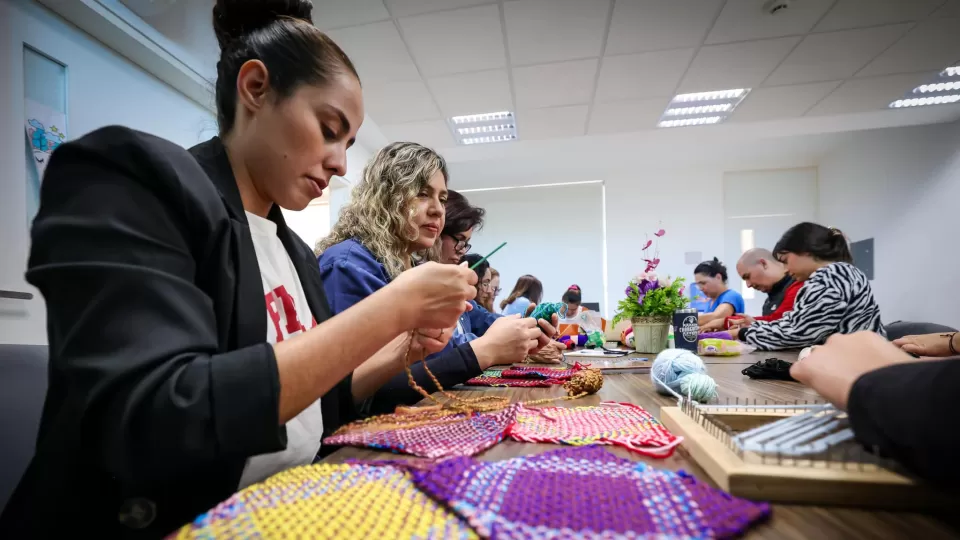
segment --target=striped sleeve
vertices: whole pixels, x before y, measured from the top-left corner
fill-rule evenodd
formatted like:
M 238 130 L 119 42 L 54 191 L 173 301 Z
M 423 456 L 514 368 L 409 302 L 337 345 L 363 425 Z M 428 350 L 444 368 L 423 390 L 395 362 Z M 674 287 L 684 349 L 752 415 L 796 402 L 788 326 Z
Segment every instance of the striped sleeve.
M 767 322 L 759 321 L 741 331 L 741 339 L 763 350 L 771 350 L 791 348 L 799 348 L 821 343 L 838 330 L 847 310 L 847 303 L 841 283 L 837 280 L 831 278 L 831 272 L 818 272 L 805 283 L 798 293 L 793 310 L 784 314 L 782 318 Z

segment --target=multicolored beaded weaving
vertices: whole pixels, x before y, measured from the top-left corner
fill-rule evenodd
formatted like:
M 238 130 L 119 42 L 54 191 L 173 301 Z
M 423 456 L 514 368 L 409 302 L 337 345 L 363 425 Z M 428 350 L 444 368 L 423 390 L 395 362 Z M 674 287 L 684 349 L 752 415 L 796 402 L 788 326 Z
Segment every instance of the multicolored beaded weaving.
M 502 440 L 508 427 L 512 424 L 520 405 L 512 405 L 499 411 L 483 413 L 457 413 L 441 418 L 430 418 L 422 424 L 405 424 L 390 430 L 379 424 L 371 424 L 369 429 L 361 429 L 355 428 L 334 434 L 323 441 L 324 445 L 340 445 L 370 447 L 431 458 L 474 455 L 496 444 Z
M 562 384 L 584 368 L 578 364 L 571 368 L 563 369 L 535 366 L 520 366 L 499 370 L 486 370 L 480 375 L 466 381 L 464 385 L 507 387 L 546 387 Z
M 170 539 L 253 538 L 438 538 L 474 539 L 478 537 L 463 520 L 417 489 L 408 472 L 394 467 L 357 464 L 328 465 L 318 464 L 291 469 L 242 490 L 171 535 Z
M 644 409 L 629 403 L 604 402 L 597 406 L 568 408 L 558 407 L 529 408 L 521 406 L 514 422 L 507 431 L 507 435 L 518 441 L 541 443 L 561 443 L 575 446 L 596 445 L 617 445 L 643 455 L 658 458 L 670 457 L 683 439 L 672 433 Z
M 429 467 L 413 464 L 409 465 L 415 483 L 435 500 L 441 501 L 469 522 L 481 536 L 491 538 L 698 538 L 730 538 L 740 534 L 753 524 L 771 514 L 769 505 L 737 498 L 700 482 L 685 472 L 674 473 L 614 456 L 602 448 L 594 447 L 570 448 L 497 462 L 483 462 L 467 457 L 444 460 Z

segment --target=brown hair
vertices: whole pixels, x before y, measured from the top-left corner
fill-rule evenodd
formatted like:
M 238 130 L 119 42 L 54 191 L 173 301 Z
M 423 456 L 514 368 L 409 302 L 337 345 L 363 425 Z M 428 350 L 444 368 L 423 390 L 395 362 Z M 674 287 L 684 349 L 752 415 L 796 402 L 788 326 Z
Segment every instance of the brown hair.
M 221 135 L 228 133 L 233 127 L 237 100 L 237 79 L 241 66 L 251 60 L 259 60 L 266 66 L 271 90 L 275 92 L 277 100 L 288 97 L 302 84 L 324 85 L 337 75 L 346 71 L 359 79 L 356 69 L 343 50 L 311 22 L 312 3 L 307 0 L 217 0 L 213 10 L 213 26 L 221 51 L 220 59 L 217 65 L 217 79 L 215 87 L 218 121 Z
M 539 304 L 542 298 L 542 283 L 535 277 L 531 275 L 523 275 L 518 280 L 513 290 L 508 297 L 500 303 L 501 310 L 505 309 L 506 307 L 520 297 L 526 297 L 532 303 Z

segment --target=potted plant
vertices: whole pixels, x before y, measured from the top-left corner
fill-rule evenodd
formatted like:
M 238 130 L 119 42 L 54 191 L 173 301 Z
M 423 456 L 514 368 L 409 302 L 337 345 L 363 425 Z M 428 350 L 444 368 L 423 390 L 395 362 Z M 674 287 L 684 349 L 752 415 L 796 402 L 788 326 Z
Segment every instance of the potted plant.
M 625 290 L 626 297 L 618 303 L 618 310 L 612 321 L 614 326 L 620 321 L 629 319 L 632 324 L 636 351 L 645 353 L 657 354 L 666 348 L 667 344 L 669 326 L 675 311 L 687 307 L 689 301 L 684 295 L 684 278 L 659 277 L 655 272 L 660 261 L 658 257 L 659 251 L 657 246 L 652 257 L 643 259 L 647 263 L 645 271 L 631 280 Z M 647 253 L 653 242 L 647 239 L 641 251 Z M 658 239 L 666 233 L 661 229 L 654 234 Z

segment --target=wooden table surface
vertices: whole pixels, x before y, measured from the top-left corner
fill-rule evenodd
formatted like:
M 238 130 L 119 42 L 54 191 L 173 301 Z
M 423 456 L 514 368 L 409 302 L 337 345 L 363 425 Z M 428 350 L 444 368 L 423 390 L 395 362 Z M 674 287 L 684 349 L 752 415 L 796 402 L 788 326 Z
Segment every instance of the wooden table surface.
M 770 521 L 751 529 L 745 539 L 794 539 L 911 538 L 915 539 L 960 538 L 960 516 L 867 510 L 843 507 L 823 507 L 776 504 Z M 743 368 L 759 360 L 773 356 L 789 361 L 796 360 L 796 352 L 754 353 L 737 357 L 705 358 L 709 366 L 709 373 L 718 383 L 720 401 L 777 401 L 818 401 L 818 394 L 795 382 L 752 380 L 740 373 Z M 676 400 L 656 394 L 648 374 L 617 374 L 605 376 L 603 387 L 598 394 L 572 401 L 557 401 L 558 406 L 573 406 L 596 405 L 603 401 L 630 402 L 641 406 L 659 418 L 660 406 L 676 406 Z M 464 398 L 488 394 L 509 396 L 513 402 L 565 395 L 563 388 L 512 388 L 458 387 L 453 391 Z M 682 448 L 666 460 L 647 458 L 619 448 L 607 447 L 610 452 L 622 457 L 673 470 L 683 469 L 712 484 L 708 476 L 686 454 Z M 507 440 L 478 455 L 478 459 L 494 461 L 556 449 L 556 445 L 523 443 Z M 323 461 L 337 463 L 349 459 L 396 459 L 405 457 L 375 450 L 356 448 L 342 448 L 329 456 Z

